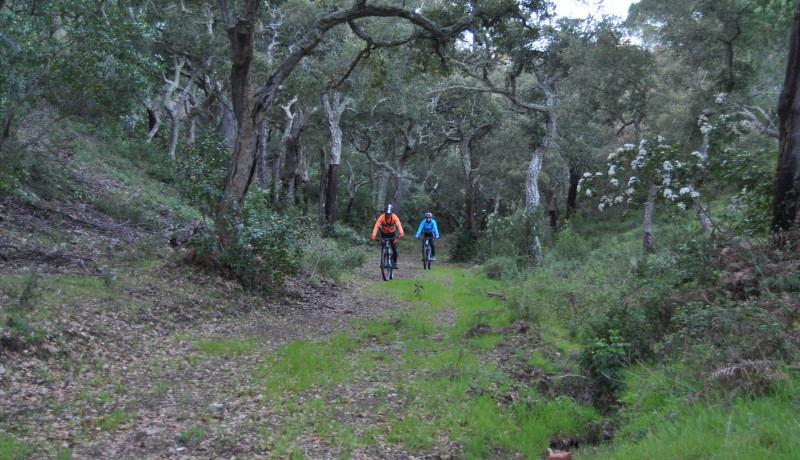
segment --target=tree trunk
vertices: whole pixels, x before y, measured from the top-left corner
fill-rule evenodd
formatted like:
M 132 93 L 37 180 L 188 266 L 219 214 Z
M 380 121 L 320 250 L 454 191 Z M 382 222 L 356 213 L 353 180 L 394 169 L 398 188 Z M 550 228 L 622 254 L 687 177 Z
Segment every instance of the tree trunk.
M 258 149 L 257 156 L 257 174 L 260 187 L 266 189 L 268 185 L 267 147 L 270 139 L 270 131 L 268 128 L 266 119 L 262 119 L 259 130 L 257 149 Z
M 655 188 L 651 188 L 648 193 L 648 198 L 645 204 L 645 209 L 643 227 L 643 248 L 645 253 L 650 253 L 653 249 L 654 242 L 653 223 L 654 207 L 657 190 Z
M 577 188 L 581 177 L 581 173 L 578 167 L 572 167 L 569 171 L 569 185 L 567 199 L 567 217 L 569 217 L 573 211 L 577 209 L 577 196 L 578 192 Z
M 156 135 L 160 126 L 161 122 L 160 118 L 158 113 L 149 101 L 146 104 L 148 115 L 148 134 L 146 142 L 148 144 L 152 142 L 152 140 Z
M 256 0 L 246 0 L 241 13 L 234 22 L 232 9 L 226 0 L 220 0 L 222 11 L 231 48 L 231 68 L 230 79 L 233 110 L 237 125 L 237 133 L 229 172 L 223 187 L 223 194 L 217 209 L 215 219 L 219 236 L 219 245 L 223 249 L 234 240 L 229 227 L 232 223 L 230 217 L 235 205 L 240 205 L 244 202 L 255 172 L 256 140 L 257 125 L 261 122 L 253 115 L 254 101 L 252 95 L 251 75 L 250 70 L 253 57 L 253 24 L 260 1 Z
M 547 195 L 548 207 L 548 213 L 550 220 L 550 226 L 554 232 L 557 228 L 558 214 L 558 210 L 557 201 L 554 193 L 548 191 Z
M 333 231 L 337 217 L 336 208 L 338 185 L 338 171 L 341 159 L 342 149 L 342 131 L 340 125 L 340 118 L 347 106 L 348 100 L 341 101 L 338 91 L 331 94 L 327 93 L 323 94 L 322 100 L 324 109 L 328 120 L 331 137 L 331 154 L 327 177 L 327 187 L 325 201 L 325 222 L 331 232 Z
M 792 227 L 797 215 L 798 193 L 798 185 L 797 178 L 800 165 L 800 111 L 800 55 L 800 1 L 798 1 L 795 10 L 794 22 L 790 37 L 789 52 L 784 83 L 778 102 L 779 130 L 779 152 L 774 193 L 773 213 L 770 229 L 774 232 L 786 231 Z
M 326 152 L 324 148 L 320 148 L 320 153 L 319 159 L 320 175 L 319 200 L 318 217 L 319 223 L 321 227 L 324 227 L 325 221 L 326 195 L 327 191 L 328 169 L 326 165 Z

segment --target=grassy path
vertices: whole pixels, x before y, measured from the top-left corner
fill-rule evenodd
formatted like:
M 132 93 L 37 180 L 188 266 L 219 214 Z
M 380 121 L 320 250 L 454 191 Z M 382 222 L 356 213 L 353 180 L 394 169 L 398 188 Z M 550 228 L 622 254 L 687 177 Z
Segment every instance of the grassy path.
M 474 273 L 437 262 L 429 272 L 406 263 L 392 282 L 381 282 L 379 271 L 368 263 L 361 275 L 339 288 L 295 288 L 296 296 L 283 299 L 279 310 L 258 308 L 258 299 L 199 276 L 178 275 L 164 267 L 142 267 L 133 272 L 121 272 L 113 285 L 89 284 L 63 276 L 41 281 L 41 303 L 28 328 L 58 332 L 58 339 L 4 357 L 0 393 L 0 458 L 160 458 L 177 455 L 198 458 L 539 458 L 553 441 L 566 445 L 584 440 L 600 417 L 568 398 L 545 398 L 572 390 L 549 381 L 548 372 L 556 372 L 556 352 L 564 346 L 556 337 L 517 321 L 504 307 L 498 285 Z

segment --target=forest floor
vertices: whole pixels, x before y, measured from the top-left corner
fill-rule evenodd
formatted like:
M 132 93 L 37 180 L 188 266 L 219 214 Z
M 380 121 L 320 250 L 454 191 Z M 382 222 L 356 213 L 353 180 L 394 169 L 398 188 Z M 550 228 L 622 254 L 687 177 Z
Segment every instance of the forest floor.
M 368 289 L 381 281 L 372 252 L 363 268 L 341 283 L 305 277 L 291 278 L 282 289 L 266 297 L 243 291 L 238 284 L 183 263 L 180 252 L 168 248 L 165 237 L 120 224 L 81 204 L 39 201 L 34 205 L 9 200 L 0 203 L 0 303 L 4 308 L 0 342 L 0 449 L 10 458 L 382 458 L 463 458 L 463 445 L 443 435 L 427 446 L 409 446 L 391 435 L 393 424 L 416 395 L 398 388 L 412 376 L 400 371 L 401 352 L 374 336 L 356 334 L 356 325 L 413 309 L 409 302 Z M 311 386 L 275 396 L 265 395 L 264 374 L 269 374 L 275 352 L 299 343 L 322 343 L 343 332 L 357 337 L 355 348 L 377 350 L 386 362 L 369 372 L 358 372 L 332 387 Z M 542 347 L 540 334 L 522 324 L 502 330 L 502 343 L 483 356 L 512 375 L 520 388 L 548 383 L 540 371 L 512 357 Z M 398 279 L 423 279 L 430 273 L 401 261 Z M 453 323 L 456 314 L 446 308 L 437 313 L 434 338 Z M 515 401 L 515 394 L 505 394 L 506 401 Z M 515 457 L 511 451 L 497 455 Z

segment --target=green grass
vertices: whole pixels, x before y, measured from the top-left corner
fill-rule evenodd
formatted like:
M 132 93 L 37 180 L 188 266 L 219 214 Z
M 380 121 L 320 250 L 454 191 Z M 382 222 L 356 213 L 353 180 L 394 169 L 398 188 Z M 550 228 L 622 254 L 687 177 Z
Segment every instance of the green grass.
M 356 322 L 354 334 L 340 334 L 324 342 L 299 341 L 286 346 L 271 355 L 258 375 L 265 388 L 265 394 L 274 401 L 291 401 L 286 409 L 294 421 L 283 425 L 279 433 L 272 433 L 273 452 L 290 457 L 298 455 L 292 441 L 304 424 L 312 423 L 317 435 L 329 437 L 332 443 L 347 446 L 346 452 L 372 441 L 352 438 L 352 429 L 329 418 L 335 407 L 295 396 L 333 391 L 336 385 L 358 379 L 381 383 L 375 395 L 383 403 L 366 416 L 381 414 L 387 422 L 377 426 L 373 434 L 412 452 L 432 447 L 448 439 L 462 443 L 467 459 L 518 454 L 535 459 L 543 454 L 554 436 L 583 436 L 587 425 L 601 420 L 595 411 L 567 399 L 548 401 L 532 390 L 525 393 L 525 402 L 501 403 L 501 395 L 512 391 L 511 379 L 498 368 L 486 365 L 478 357 L 492 350 L 505 338 L 501 335 L 490 334 L 466 338 L 463 332 L 479 322 L 488 322 L 494 329 L 508 325 L 510 320 L 497 296 L 487 295 L 502 291 L 500 283 L 469 272 L 440 269 L 435 280 L 398 280 L 373 286 L 371 290 L 382 297 L 393 295 L 413 306 L 413 312 L 394 313 L 384 318 Z M 454 309 L 458 317 L 454 326 L 440 330 L 435 325 L 437 314 L 446 309 Z M 390 394 L 406 402 L 399 412 L 385 409 Z M 567 339 L 551 334 L 563 343 L 566 349 Z M 308 422 L 309 414 L 315 414 L 317 422 Z M 538 361 L 553 367 L 539 354 Z M 347 407 L 348 402 L 340 401 L 340 406 Z
M 355 364 L 349 360 L 348 352 L 356 347 L 356 343 L 349 335 L 342 334 L 332 337 L 329 342 L 320 343 L 306 340 L 294 342 L 272 353 L 257 373 L 257 378 L 262 379 L 266 395 L 270 397 L 277 397 L 287 392 L 296 394 L 317 386 L 329 387 L 336 384 L 351 379 Z
M 20 460 L 28 458 L 35 452 L 34 448 L 26 445 L 20 440 L 10 434 L 0 433 L 0 460 Z

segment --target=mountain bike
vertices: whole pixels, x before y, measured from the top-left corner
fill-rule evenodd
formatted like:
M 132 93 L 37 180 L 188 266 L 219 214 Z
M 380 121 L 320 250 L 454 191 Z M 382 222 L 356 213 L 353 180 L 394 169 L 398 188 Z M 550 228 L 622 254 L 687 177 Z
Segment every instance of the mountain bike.
M 422 259 L 423 269 L 431 269 L 432 258 L 431 253 L 431 246 L 430 244 L 432 237 L 423 237 L 422 255 Z
M 391 247 L 390 243 L 390 239 L 381 239 L 382 244 L 381 257 L 381 262 L 380 264 L 382 277 L 384 281 L 388 281 L 393 279 L 393 256 Z

